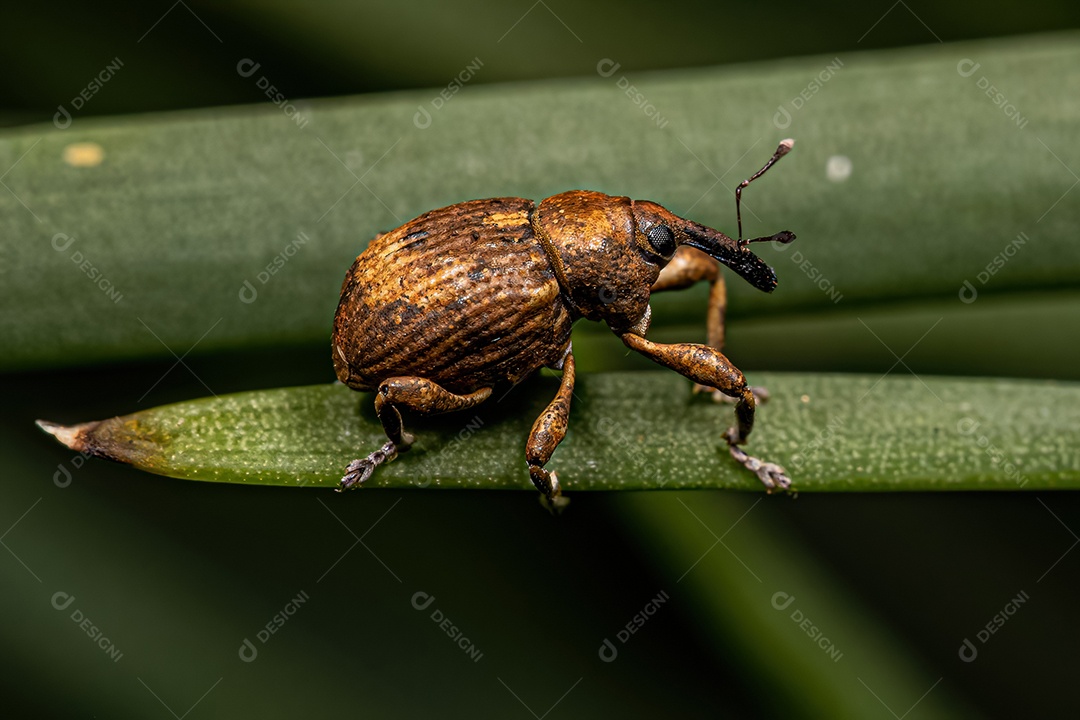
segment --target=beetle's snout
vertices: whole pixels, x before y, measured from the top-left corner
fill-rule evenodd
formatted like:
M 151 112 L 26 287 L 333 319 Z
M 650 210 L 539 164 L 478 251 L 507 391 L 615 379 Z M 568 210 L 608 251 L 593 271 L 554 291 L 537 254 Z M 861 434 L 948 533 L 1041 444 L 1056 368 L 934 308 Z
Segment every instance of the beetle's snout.
M 684 219 L 681 229 L 685 237 L 683 243 L 704 252 L 733 270 L 755 287 L 765 292 L 772 292 L 777 284 L 776 275 L 772 268 L 747 248 L 749 242 L 772 241 L 787 243 L 795 239 L 795 235 L 789 231 L 784 231 L 773 236 L 754 239 L 740 242 L 719 231 Z

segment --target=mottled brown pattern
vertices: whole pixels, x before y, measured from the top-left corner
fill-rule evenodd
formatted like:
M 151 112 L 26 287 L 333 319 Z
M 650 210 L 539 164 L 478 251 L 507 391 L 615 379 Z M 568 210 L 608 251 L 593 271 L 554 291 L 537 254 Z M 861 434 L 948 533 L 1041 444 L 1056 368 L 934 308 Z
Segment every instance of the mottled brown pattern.
M 560 297 L 559 286 L 545 252 L 533 235 L 530 217 L 535 203 L 517 197 L 468 202 L 430 212 L 377 239 L 359 256 L 346 277 L 334 326 L 334 362 L 338 378 L 355 389 L 373 389 L 386 377 L 415 375 L 433 380 L 452 392 L 469 392 L 482 387 L 517 382 L 540 367 L 560 362 L 570 340 L 571 313 Z

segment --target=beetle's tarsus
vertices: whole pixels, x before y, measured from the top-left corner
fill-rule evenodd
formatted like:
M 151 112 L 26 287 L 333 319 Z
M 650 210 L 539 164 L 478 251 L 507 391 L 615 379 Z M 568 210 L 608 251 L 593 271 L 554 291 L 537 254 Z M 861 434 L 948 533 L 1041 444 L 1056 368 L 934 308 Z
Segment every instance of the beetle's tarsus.
M 555 472 L 549 472 L 536 466 L 530 466 L 530 473 L 536 486 L 540 489 L 543 485 L 547 490 L 542 489 L 539 496 L 540 504 L 553 515 L 561 514 L 571 500 L 561 494 L 561 487 Z M 544 475 L 544 480 L 538 480 L 537 473 Z
M 387 441 L 379 450 L 373 452 L 363 459 L 356 459 L 349 463 L 336 491 L 340 492 L 360 486 L 369 479 L 376 467 L 384 463 L 392 461 L 397 457 L 400 448 L 391 441 Z M 406 445 L 402 450 L 407 449 L 408 445 Z
M 538 465 L 530 464 L 529 469 L 530 473 L 530 477 L 534 485 L 543 497 L 549 501 L 554 501 L 561 497 L 561 487 L 555 472 L 550 472 Z
M 733 444 L 729 446 L 732 457 L 758 477 L 764 485 L 767 492 L 771 493 L 775 490 L 786 491 L 790 489 L 791 481 L 783 467 L 773 463 L 765 462 L 748 454 L 741 448 Z
M 395 460 L 398 454 L 409 449 L 414 441 L 414 435 L 404 431 L 399 407 L 422 414 L 431 414 L 463 409 L 475 406 L 490 396 L 491 388 L 485 387 L 466 395 L 460 395 L 450 392 L 431 380 L 415 376 L 393 376 L 379 383 L 375 396 L 375 408 L 388 440 L 382 447 L 365 458 L 352 461 L 348 466 L 339 484 L 338 491 L 347 490 L 361 485 L 369 479 L 377 466 Z

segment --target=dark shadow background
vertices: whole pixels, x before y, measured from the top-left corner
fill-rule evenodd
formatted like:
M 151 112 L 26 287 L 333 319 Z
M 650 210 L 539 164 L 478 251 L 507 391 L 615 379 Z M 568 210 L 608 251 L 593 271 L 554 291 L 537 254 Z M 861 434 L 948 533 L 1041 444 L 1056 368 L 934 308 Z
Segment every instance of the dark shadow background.
M 74 97 L 111 59 L 120 58 L 125 67 L 79 116 L 157 111 L 265 101 L 253 83 L 234 72 L 237 56 L 257 60 L 290 99 L 445 86 L 473 57 L 482 57 L 483 69 L 471 82 L 480 83 L 595 75 L 596 57 L 616 58 L 625 72 L 710 65 L 1005 36 L 1080 27 L 1080 7 L 1073 3 L 1043 0 L 992 7 L 977 3 L 858 3 L 818 5 L 782 0 L 766 4 L 683 0 L 661 4 L 639 0 L 580 3 L 523 1 L 492 5 L 479 0 L 460 2 L 310 2 L 300 6 L 283 0 L 168 3 L 112 2 L 106 7 L 64 0 L 23 6 L 6 18 L 0 60 L 10 70 L 0 78 L 0 111 L 5 124 L 51 121 L 57 105 Z
M 769 712 L 761 692 L 785 679 L 782 661 L 771 678 L 747 679 L 736 656 L 702 636 L 700 620 L 677 598 L 634 639 L 616 666 L 598 663 L 596 649 L 664 585 L 642 539 L 625 520 L 615 495 L 578 493 L 568 514 L 552 521 L 527 493 L 376 492 L 343 504 L 328 492 L 204 485 L 163 479 L 95 461 L 76 470 L 71 485 L 58 489 L 53 474 L 73 457 L 32 426 L 35 417 L 98 417 L 111 411 L 116 393 L 154 385 L 153 405 L 205 395 L 203 384 L 170 360 L 1 376 L 3 467 L 0 569 L 3 573 L 1 686 L 5 705 L 28 715 L 184 716 L 329 714 L 541 716 L 579 676 L 582 680 L 548 716 L 756 716 Z M 166 2 L 96 5 L 65 1 L 22 5 L 6 14 L 0 49 L 0 125 L 47 122 L 113 57 L 123 60 L 123 70 L 88 103 L 82 115 L 105 115 L 257 103 L 266 99 L 234 70 L 237 56 L 256 58 L 289 99 L 444 86 L 473 57 L 483 56 L 482 83 L 594 75 L 597 56 L 615 57 L 631 72 L 954 41 L 1080 27 L 1080 5 L 1046 0 L 999 7 L 961 3 L 852 3 L 817 8 L 803 3 L 621 2 L 402 3 Z M 1071 688 L 1078 633 L 1072 620 L 1078 594 L 1072 528 L 1080 528 L 1080 502 L 1075 494 L 802 495 L 796 502 L 765 502 L 754 512 L 782 525 L 908 646 L 916 663 L 944 679 L 942 688 L 988 716 L 1074 716 L 1080 705 Z M 216 393 L 331 381 L 328 346 L 191 355 L 189 365 Z M 957 647 L 1016 594 L 1019 586 L 1033 598 L 971 665 L 958 661 Z M 416 591 L 426 591 L 485 654 L 474 664 L 426 616 L 409 606 Z M 301 591 L 311 598 L 248 665 L 237 660 L 237 647 Z M 48 600 L 63 591 L 125 654 L 115 664 Z M 833 370 L 759 354 L 753 368 Z M 893 359 L 885 358 L 857 369 L 884 372 Z M 1019 360 L 998 374 L 1025 376 Z M 912 371 L 941 371 L 911 358 Z M 730 502 L 749 507 L 754 497 L 735 495 Z M 319 504 L 332 505 L 348 531 Z M 1066 552 L 1052 573 L 1035 580 Z M 894 698 L 894 709 L 917 700 Z M 331 572 L 317 578 L 352 546 Z

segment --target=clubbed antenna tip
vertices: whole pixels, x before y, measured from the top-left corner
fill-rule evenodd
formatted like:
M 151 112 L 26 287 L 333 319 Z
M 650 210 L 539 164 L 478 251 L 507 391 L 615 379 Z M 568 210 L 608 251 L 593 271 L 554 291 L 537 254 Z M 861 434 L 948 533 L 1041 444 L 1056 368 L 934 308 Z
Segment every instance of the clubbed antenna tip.
M 792 150 L 795 141 L 791 137 L 781 141 L 777 149 L 767 163 L 757 172 L 738 186 L 735 192 L 736 200 L 738 231 L 738 244 L 743 247 L 748 241 L 743 240 L 742 232 L 741 211 L 741 191 L 753 181 L 761 176 L 774 164 L 782 157 Z M 781 242 L 789 242 L 790 240 L 787 241 L 781 240 Z

